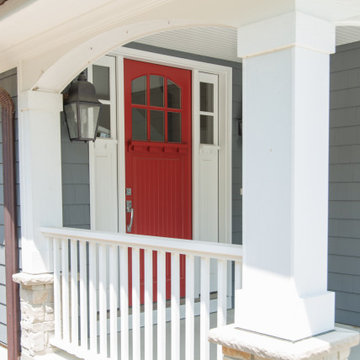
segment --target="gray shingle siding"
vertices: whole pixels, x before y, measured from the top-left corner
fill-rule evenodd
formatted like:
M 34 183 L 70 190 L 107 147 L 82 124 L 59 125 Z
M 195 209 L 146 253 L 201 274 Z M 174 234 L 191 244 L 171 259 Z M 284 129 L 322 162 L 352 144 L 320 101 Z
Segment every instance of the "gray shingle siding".
M 6 328 L 6 305 L 5 270 L 4 225 L 4 208 L 3 203 L 4 199 L 3 188 L 3 165 L 2 142 L 2 127 L 1 116 L 0 118 L 0 343 L 5 344 L 7 343 Z M 19 187 L 18 154 L 17 109 L 17 76 L 16 69 L 13 69 L 1 74 L 0 75 L 0 87 L 1 87 L 8 91 L 14 102 L 15 106 L 15 127 L 16 135 L 15 133 L 16 145 L 16 170 L 17 188 L 18 194 L 17 198 L 18 204 L 17 208 L 18 216 L 18 223 L 20 223 Z M 20 228 L 18 228 L 18 235 L 20 238 Z
M 331 56 L 330 93 L 330 141 L 329 158 L 330 162 L 329 171 L 329 259 L 328 289 L 336 292 L 336 322 L 360 326 L 360 43 L 353 43 L 338 47 L 337 53 Z

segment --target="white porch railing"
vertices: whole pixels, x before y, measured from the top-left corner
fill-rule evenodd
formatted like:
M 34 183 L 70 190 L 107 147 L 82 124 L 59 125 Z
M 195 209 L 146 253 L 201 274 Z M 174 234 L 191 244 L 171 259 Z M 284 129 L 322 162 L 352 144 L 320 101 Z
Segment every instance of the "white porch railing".
M 229 292 L 236 295 L 241 286 L 241 270 L 242 246 L 225 244 L 115 233 L 106 233 L 66 228 L 43 228 L 41 233 L 53 242 L 55 334 L 52 344 L 71 354 L 87 359 L 126 359 L 166 360 L 179 360 L 181 352 L 186 360 L 195 359 L 195 347 L 200 348 L 200 360 L 210 360 L 210 346 L 206 336 L 210 326 L 210 304 L 215 305 L 217 313 L 217 326 L 226 325 Z M 157 261 L 157 282 L 155 286 L 157 301 L 153 301 L 153 261 Z M 171 299 L 166 296 L 166 274 L 169 270 L 171 265 Z M 195 336 L 195 315 L 200 317 L 200 337 Z M 185 285 L 182 279 L 184 297 L 180 296 L 181 273 L 185 273 Z M 221 359 L 221 347 L 217 348 L 217 359 Z M 185 327 L 180 326 L 180 318 L 185 318 Z M 185 267 L 180 265 L 183 255 L 185 255 Z M 132 297 L 132 303 L 129 307 L 129 290 Z M 143 288 L 143 305 L 139 298 Z M 200 305 L 199 315 L 196 314 L 196 308 Z M 143 273 L 143 285 L 139 282 Z M 199 344 L 195 344 L 195 338 L 199 338 Z M 166 336 L 171 339 L 167 346 Z M 129 277 L 129 262 L 132 270 Z M 133 286 L 129 289 L 129 278 Z

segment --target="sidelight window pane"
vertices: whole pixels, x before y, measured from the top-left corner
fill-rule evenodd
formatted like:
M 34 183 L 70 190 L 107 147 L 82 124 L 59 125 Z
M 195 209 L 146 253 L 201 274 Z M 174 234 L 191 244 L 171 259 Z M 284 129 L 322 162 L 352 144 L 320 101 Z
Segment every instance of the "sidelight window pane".
M 200 84 L 200 111 L 213 112 L 214 110 L 214 85 L 210 83 L 206 83 L 202 82 Z
M 163 111 L 151 110 L 150 113 L 150 135 L 151 141 L 158 141 L 163 142 L 164 140 L 164 113 Z
M 168 106 L 169 108 L 180 109 L 181 107 L 181 89 L 175 83 L 170 80 L 167 80 L 167 90 L 168 102 Z
M 214 142 L 214 120 L 213 116 L 201 115 L 200 116 L 200 143 L 203 144 L 213 144 Z
M 132 80 L 131 88 L 132 94 L 132 104 L 146 105 L 146 76 L 142 76 Z
M 109 138 L 110 136 L 110 105 L 103 104 L 99 115 L 99 123 L 97 133 L 97 137 L 105 138 Z
M 93 66 L 93 83 L 95 87 L 96 91 L 97 97 L 102 100 L 110 100 L 110 75 L 109 68 L 104 66 L 94 65 Z
M 132 139 L 135 140 L 139 140 L 146 141 L 147 139 L 147 117 L 146 115 L 147 113 L 145 109 L 132 108 Z
M 181 113 L 169 112 L 168 115 L 168 142 L 172 142 L 179 143 L 181 142 Z
M 150 78 L 150 105 L 152 106 L 156 106 L 163 107 L 164 105 L 164 78 L 160 76 L 155 75 L 151 75 Z

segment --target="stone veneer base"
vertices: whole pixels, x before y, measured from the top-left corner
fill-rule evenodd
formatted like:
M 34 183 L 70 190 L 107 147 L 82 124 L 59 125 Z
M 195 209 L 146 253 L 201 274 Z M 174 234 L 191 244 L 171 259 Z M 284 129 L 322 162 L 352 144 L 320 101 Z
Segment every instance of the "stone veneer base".
M 27 360 L 33 359 L 38 355 L 44 355 L 54 350 L 50 345 L 50 340 L 54 331 L 54 310 L 53 287 L 53 274 L 35 274 L 19 273 L 13 275 L 13 281 L 20 285 L 20 299 L 21 321 L 21 349 L 22 359 Z
M 223 349 L 224 360 L 236 359 L 245 360 L 343 360 L 347 360 L 350 353 L 351 347 L 355 346 L 359 343 L 360 335 L 358 332 L 341 328 L 336 328 L 330 332 L 309 338 L 294 342 L 248 331 L 237 328 L 233 324 L 211 330 L 209 334 L 209 341 L 221 345 Z

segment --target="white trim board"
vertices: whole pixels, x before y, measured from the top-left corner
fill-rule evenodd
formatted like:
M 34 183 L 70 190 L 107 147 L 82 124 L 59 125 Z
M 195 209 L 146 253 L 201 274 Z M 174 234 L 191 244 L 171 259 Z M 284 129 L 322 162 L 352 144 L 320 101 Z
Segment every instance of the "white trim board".
M 198 78 L 198 72 L 218 75 L 219 97 L 218 101 L 219 107 L 219 122 L 223 126 L 219 128 L 219 202 L 219 242 L 231 243 L 232 235 L 232 198 L 231 194 L 232 178 L 231 174 L 232 170 L 231 166 L 232 142 L 232 68 L 224 66 L 186 59 L 139 50 L 122 47 L 110 53 L 116 57 L 117 70 L 116 74 L 117 82 L 117 122 L 118 156 L 119 226 L 119 232 L 125 232 L 126 223 L 125 204 L 125 158 L 124 135 L 124 99 L 123 60 L 124 58 L 153 63 L 185 69 L 191 70 L 193 74 L 192 89 L 192 104 L 193 140 L 198 134 L 194 127 L 197 111 L 194 105 L 194 95 L 198 88 L 197 81 L 193 81 Z M 196 215 L 199 211 L 199 202 L 193 192 L 193 239 L 198 239 L 197 219 Z M 193 169 L 193 189 L 196 189 L 196 184 L 198 180 L 198 169 Z M 194 152 L 194 145 L 193 149 L 192 164 L 199 164 L 198 160 L 199 154 Z

